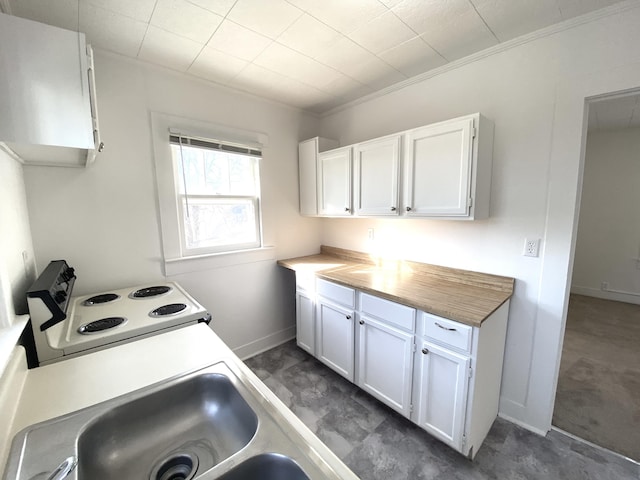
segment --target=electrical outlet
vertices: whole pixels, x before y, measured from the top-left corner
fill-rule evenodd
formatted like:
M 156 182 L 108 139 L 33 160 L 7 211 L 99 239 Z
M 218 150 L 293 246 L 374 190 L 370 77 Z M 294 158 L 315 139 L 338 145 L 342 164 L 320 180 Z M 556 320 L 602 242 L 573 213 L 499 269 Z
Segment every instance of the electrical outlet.
M 375 239 L 375 235 L 374 230 L 373 228 L 369 228 L 368 231 L 368 238 L 369 240 L 373 240 Z
M 527 238 L 525 241 L 523 255 L 533 257 L 538 257 L 539 253 L 539 249 L 540 239 L 531 239 Z
M 609 285 L 608 282 L 601 282 L 601 287 L 600 287 L 602 291 L 607 291 L 609 289 Z

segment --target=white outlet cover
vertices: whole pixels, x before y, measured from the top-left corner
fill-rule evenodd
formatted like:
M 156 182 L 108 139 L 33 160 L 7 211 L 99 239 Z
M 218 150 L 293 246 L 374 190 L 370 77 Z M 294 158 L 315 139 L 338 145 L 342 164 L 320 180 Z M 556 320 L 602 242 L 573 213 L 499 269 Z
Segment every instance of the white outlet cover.
M 536 239 L 526 238 L 524 244 L 523 255 L 531 257 L 539 257 L 539 251 L 540 239 Z

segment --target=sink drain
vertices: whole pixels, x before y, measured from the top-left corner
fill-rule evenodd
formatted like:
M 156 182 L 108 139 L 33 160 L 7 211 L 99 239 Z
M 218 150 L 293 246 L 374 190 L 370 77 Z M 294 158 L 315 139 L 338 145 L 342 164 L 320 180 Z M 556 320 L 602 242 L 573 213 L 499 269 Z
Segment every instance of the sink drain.
M 171 456 L 158 462 L 152 471 L 150 476 L 150 480 L 189 480 L 193 478 L 197 471 L 198 465 L 198 457 L 190 453 L 178 453 Z

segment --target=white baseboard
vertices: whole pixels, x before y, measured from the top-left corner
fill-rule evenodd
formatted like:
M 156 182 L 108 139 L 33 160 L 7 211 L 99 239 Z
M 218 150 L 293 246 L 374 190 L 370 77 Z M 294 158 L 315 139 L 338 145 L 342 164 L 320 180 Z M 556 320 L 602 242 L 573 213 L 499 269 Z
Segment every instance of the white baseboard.
M 595 288 L 573 285 L 571 288 L 571 293 L 603 299 L 628 303 L 640 305 L 640 294 L 636 294 L 609 290 L 603 290 Z
M 244 360 L 271 349 L 296 337 L 296 327 L 294 325 L 246 344 L 232 349 L 235 354 L 242 360 Z

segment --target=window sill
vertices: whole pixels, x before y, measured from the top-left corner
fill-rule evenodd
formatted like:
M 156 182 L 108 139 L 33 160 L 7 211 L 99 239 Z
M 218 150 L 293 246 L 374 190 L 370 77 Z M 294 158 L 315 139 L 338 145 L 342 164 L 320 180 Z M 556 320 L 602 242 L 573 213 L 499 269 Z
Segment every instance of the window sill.
M 238 265 L 273 260 L 275 260 L 275 246 L 267 246 L 259 248 L 239 251 L 210 254 L 172 259 L 168 259 L 164 261 L 164 269 L 166 277 L 177 275 L 206 270 L 221 268 Z

